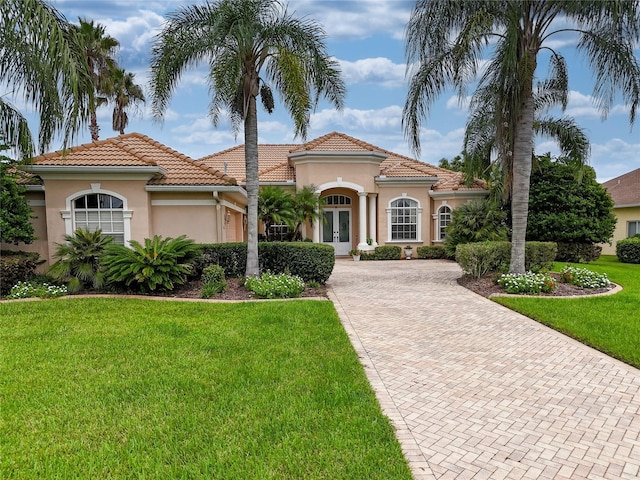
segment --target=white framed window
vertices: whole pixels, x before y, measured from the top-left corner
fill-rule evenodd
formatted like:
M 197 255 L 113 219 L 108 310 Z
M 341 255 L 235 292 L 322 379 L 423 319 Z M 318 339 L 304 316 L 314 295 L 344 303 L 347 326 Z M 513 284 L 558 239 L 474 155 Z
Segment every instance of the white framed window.
M 421 210 L 418 201 L 407 197 L 392 200 L 387 211 L 388 221 L 388 237 L 391 242 L 412 241 L 421 241 L 421 227 L 420 216 Z
M 338 194 L 334 194 L 332 195 L 328 195 L 324 197 L 327 206 L 347 206 L 352 204 L 351 198 L 347 196 Z
M 631 221 L 627 222 L 628 230 L 628 237 L 632 237 L 637 234 L 640 234 L 640 220 L 638 221 Z
M 72 205 L 74 230 L 83 229 L 91 231 L 101 230 L 103 235 L 108 235 L 113 237 L 115 243 L 124 244 L 125 240 L 124 204 L 123 200 L 115 196 L 103 193 L 88 193 L 80 196 L 74 199 Z
M 451 222 L 452 216 L 452 212 L 451 208 L 447 205 L 443 205 L 438 208 L 437 214 L 437 240 L 442 241 L 446 238 L 446 228 Z

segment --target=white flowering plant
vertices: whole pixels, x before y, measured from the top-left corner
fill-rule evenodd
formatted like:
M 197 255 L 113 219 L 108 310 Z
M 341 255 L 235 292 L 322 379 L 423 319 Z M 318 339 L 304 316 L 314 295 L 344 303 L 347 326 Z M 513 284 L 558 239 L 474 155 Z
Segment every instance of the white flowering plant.
M 503 274 L 497 279 L 497 283 L 504 289 L 506 293 L 513 294 L 528 294 L 551 293 L 557 288 L 557 282 L 553 277 L 546 273 L 536 273 L 528 272 L 524 274 Z
M 602 274 L 583 268 L 569 266 L 565 266 L 561 272 L 561 277 L 563 282 L 572 284 L 580 287 L 593 289 L 594 288 L 610 287 L 610 282 L 606 274 Z
M 39 298 L 54 298 L 63 296 L 68 294 L 68 290 L 66 286 L 55 285 L 44 282 L 42 283 L 32 281 L 30 282 L 17 282 L 12 288 L 9 294 L 6 298 L 8 299 Z
M 299 276 L 291 275 L 286 273 L 278 274 L 274 274 L 268 271 L 257 277 L 250 277 L 246 279 L 245 284 L 246 289 L 255 293 L 258 298 L 298 298 L 305 289 L 304 281 Z

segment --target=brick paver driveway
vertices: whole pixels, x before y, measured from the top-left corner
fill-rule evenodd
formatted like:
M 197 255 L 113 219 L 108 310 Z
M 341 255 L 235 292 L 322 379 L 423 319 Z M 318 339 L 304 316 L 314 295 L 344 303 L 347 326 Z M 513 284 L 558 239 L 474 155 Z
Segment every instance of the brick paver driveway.
M 456 263 L 414 260 L 410 261 L 356 262 L 340 259 L 329 281 L 330 294 L 386 414 L 392 419 L 416 479 L 584 478 L 597 479 L 640 478 L 640 372 L 456 285 L 455 279 L 461 274 Z

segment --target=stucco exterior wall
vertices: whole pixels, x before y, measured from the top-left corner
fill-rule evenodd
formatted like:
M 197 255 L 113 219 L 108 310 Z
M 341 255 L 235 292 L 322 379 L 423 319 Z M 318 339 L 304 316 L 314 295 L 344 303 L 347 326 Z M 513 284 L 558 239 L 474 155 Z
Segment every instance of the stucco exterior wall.
M 410 244 L 417 246 L 430 243 L 431 233 L 431 209 L 427 186 L 379 186 L 377 201 L 378 225 L 378 244 L 381 245 L 389 244 L 402 246 Z M 420 216 L 418 237 L 418 241 L 411 241 L 403 240 L 393 241 L 390 237 L 389 220 L 387 211 L 390 207 L 390 203 L 394 200 L 403 197 L 416 200 L 421 211 Z
M 211 192 L 151 192 L 151 229 L 150 236 L 157 235 L 173 238 L 184 235 L 198 243 L 217 243 L 223 234 L 217 226 L 218 217 L 223 215 L 223 208 L 213 196 Z
M 614 208 L 614 212 L 618 220 L 614 232 L 612 243 L 612 246 L 606 243 L 601 245 L 602 247 L 602 254 L 611 255 L 615 255 L 616 242 L 623 239 L 627 238 L 628 234 L 628 222 L 633 221 L 640 221 L 640 206 L 634 207 Z
M 345 182 L 349 182 L 354 183 L 363 187 L 366 192 L 376 192 L 375 176 L 379 175 L 379 161 L 361 162 L 349 162 L 348 158 L 337 157 L 332 159 L 316 160 L 313 162 L 300 162 L 296 163 L 296 183 L 299 188 L 310 185 L 320 186 L 327 183 L 336 182 L 339 176 Z

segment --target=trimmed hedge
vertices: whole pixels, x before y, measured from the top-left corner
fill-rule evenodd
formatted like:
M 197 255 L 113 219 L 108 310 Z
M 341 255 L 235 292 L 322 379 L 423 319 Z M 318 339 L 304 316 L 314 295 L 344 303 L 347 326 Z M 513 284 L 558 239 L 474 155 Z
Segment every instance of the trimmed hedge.
M 616 244 L 616 254 L 619 261 L 623 263 L 627 263 L 640 264 L 640 236 L 636 235 L 636 236 L 618 241 Z
M 447 253 L 446 249 L 444 245 L 428 245 L 417 247 L 417 258 L 426 259 L 449 259 L 451 258 Z
M 601 246 L 589 243 L 575 243 L 557 242 L 558 250 L 556 260 L 558 261 L 576 263 L 587 263 L 598 260 L 601 254 L 602 248 Z
M 2 251 L 0 254 L 0 295 L 5 296 L 10 292 L 12 287 L 18 282 L 25 282 L 34 277 L 37 266 L 43 262 L 39 260 L 39 255 L 34 252 L 12 251 Z
M 511 253 L 511 242 L 481 242 L 477 243 L 461 244 L 456 248 L 456 260 L 465 273 L 477 278 L 481 277 L 489 273 L 504 273 L 508 271 Z M 538 272 L 551 268 L 557 253 L 557 247 L 555 242 L 525 242 L 525 267 L 526 271 Z
M 402 257 L 402 249 L 400 246 L 388 245 L 384 245 L 375 247 L 374 253 L 363 253 L 361 256 L 361 260 L 400 260 Z
M 286 273 L 299 276 L 306 282 L 313 281 L 324 284 L 332 273 L 335 262 L 335 250 L 329 245 L 305 242 L 258 242 L 260 270 L 264 272 L 268 270 L 275 274 Z M 227 277 L 240 277 L 245 276 L 247 247 L 247 243 L 200 244 L 201 252 L 194 264 L 194 274 L 200 275 L 206 266 L 214 264 L 221 265 Z

